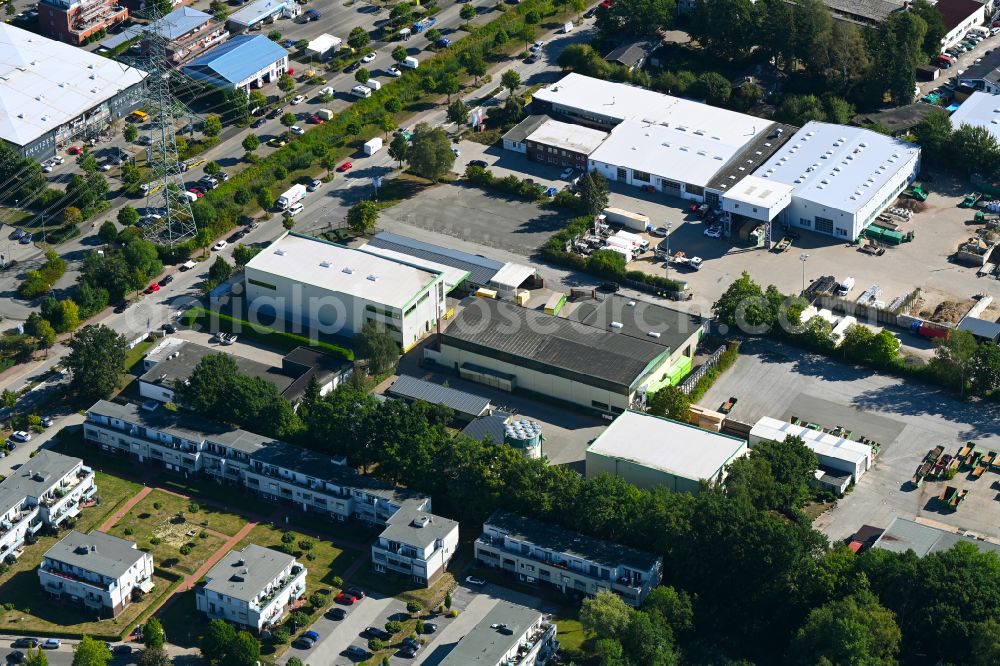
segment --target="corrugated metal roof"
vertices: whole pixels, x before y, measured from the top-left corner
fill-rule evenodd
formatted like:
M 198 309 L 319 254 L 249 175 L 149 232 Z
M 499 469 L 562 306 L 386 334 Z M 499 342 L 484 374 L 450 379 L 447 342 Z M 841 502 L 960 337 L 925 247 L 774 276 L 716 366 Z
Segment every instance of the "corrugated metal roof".
M 947 550 L 960 541 L 971 543 L 984 552 L 992 551 L 1000 554 L 1000 545 L 978 539 L 962 534 L 947 531 L 897 516 L 885 531 L 871 547 L 901 553 L 912 550 L 920 557 L 936 552 Z
M 397 397 L 413 400 L 421 400 L 433 404 L 441 404 L 449 407 L 459 413 L 476 417 L 481 415 L 489 408 L 490 402 L 485 398 L 406 375 L 402 375 L 387 389 L 387 393 Z
M 204 55 L 194 60 L 184 67 L 184 72 L 196 79 L 220 79 L 235 85 L 280 59 L 287 56 L 287 51 L 275 42 L 261 35 L 240 35 L 214 48 Z
M 627 388 L 643 376 L 652 363 L 661 356 L 668 354 L 669 350 L 658 344 L 635 338 L 493 299 L 477 299 L 468 302 L 442 336 L 442 344 L 448 345 L 452 340 L 467 343 L 455 345 L 466 348 L 470 345 L 484 348 L 488 352 L 503 354 L 506 362 L 522 366 L 522 360 L 551 366 L 574 373 L 582 382 L 592 378 Z
M 203 25 L 212 20 L 212 15 L 190 7 L 181 7 L 171 12 L 154 23 L 150 27 L 168 40 L 174 40 Z
M 966 331 L 977 337 L 997 341 L 1000 337 L 1000 323 L 988 321 L 974 317 L 965 316 L 957 326 L 958 330 Z
M 493 443 L 497 444 L 504 441 L 506 421 L 513 415 L 510 413 L 498 410 L 490 414 L 483 416 L 472 421 L 462 430 L 462 434 L 466 436 L 481 442 L 485 441 L 488 436 Z
M 503 262 L 472 254 L 439 246 L 389 232 L 381 232 L 373 237 L 367 244 L 374 247 L 388 249 L 419 258 L 457 268 L 468 272 L 470 281 L 480 285 L 486 285 L 504 266 Z

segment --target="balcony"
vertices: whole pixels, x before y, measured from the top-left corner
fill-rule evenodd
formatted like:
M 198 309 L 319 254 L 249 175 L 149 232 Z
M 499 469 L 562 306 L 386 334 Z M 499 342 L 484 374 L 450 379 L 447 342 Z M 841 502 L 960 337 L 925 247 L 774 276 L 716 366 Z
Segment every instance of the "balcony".
M 47 567 L 43 565 L 39 571 L 55 577 L 82 584 L 106 592 L 110 591 L 110 585 L 101 584 L 81 577 L 71 573 Z
M 511 666 L 517 666 L 530 660 L 533 660 L 544 651 L 547 652 L 548 644 L 551 644 L 555 636 L 556 630 L 555 625 L 544 623 L 534 630 L 522 640 L 518 647 L 516 655 L 507 662 Z
M 291 476 L 287 476 L 280 473 L 273 469 L 266 471 L 260 466 L 256 466 L 248 470 L 248 473 L 255 474 L 265 478 L 274 479 L 290 485 L 317 493 L 329 498 L 340 499 L 348 499 L 352 496 L 349 490 L 344 489 L 339 492 L 331 489 L 327 489 L 322 481 L 312 481 L 306 482 L 300 481 Z
M 305 586 L 304 580 L 298 581 L 304 569 L 295 564 L 289 575 L 279 581 L 270 591 L 263 594 L 254 602 L 249 605 L 251 609 L 259 611 L 263 609 L 286 589 L 291 585 L 295 585 L 299 589 L 293 589 L 290 596 L 294 598 L 304 592 Z
M 519 547 L 508 546 L 503 539 L 494 539 L 485 534 L 476 539 L 476 544 L 487 546 L 500 552 L 508 554 L 522 560 L 528 560 L 544 566 L 548 566 L 565 571 L 576 577 L 592 581 L 601 586 L 612 586 L 616 585 L 611 579 L 593 575 L 588 572 L 571 567 L 566 560 L 554 559 L 559 555 L 553 556 L 547 553 L 545 557 L 540 557 L 534 554 L 534 546 L 531 552 L 526 553 Z M 518 573 L 525 573 L 519 569 Z
M 0 536 L 3 536 L 17 527 L 24 521 L 30 519 L 36 511 L 32 508 L 20 510 L 7 520 L 0 521 Z

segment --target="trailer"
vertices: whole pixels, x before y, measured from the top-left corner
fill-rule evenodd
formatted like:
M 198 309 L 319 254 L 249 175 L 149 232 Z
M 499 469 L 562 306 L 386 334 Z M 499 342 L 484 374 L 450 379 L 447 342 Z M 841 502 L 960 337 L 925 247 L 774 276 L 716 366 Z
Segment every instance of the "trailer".
M 412 31 L 415 34 L 420 33 L 430 28 L 436 24 L 436 17 L 426 17 L 417 21 L 413 24 Z
M 370 156 L 374 154 L 382 148 L 383 144 L 383 140 L 379 137 L 375 137 L 364 143 L 363 148 L 365 155 Z
M 626 210 L 612 207 L 609 207 L 604 209 L 598 219 L 601 223 L 615 224 L 637 232 L 645 232 L 650 226 L 650 218 L 646 215 L 634 213 Z
M 925 458 L 925 461 L 932 462 L 936 461 L 944 452 L 944 446 L 939 445 L 930 451 L 929 451 Z

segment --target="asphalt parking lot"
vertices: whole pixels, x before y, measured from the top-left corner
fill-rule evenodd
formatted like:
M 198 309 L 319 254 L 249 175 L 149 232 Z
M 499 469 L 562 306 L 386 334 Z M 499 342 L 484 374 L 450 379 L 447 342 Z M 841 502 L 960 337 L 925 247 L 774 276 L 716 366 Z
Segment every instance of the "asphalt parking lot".
M 884 445 L 874 467 L 860 479 L 853 491 L 815 521 L 814 526 L 836 541 L 852 534 L 865 523 L 885 528 L 895 516 L 930 520 L 1000 540 L 1000 531 L 995 516 L 1000 495 L 1000 476 L 989 472 L 974 482 L 961 474 L 947 484 L 970 489 L 969 496 L 957 512 L 939 512 L 935 499 L 947 483 L 928 480 L 917 490 L 909 482 L 927 451 L 940 444 L 952 455 L 961 443 L 974 442 L 981 451 L 1000 451 L 1000 410 L 993 404 L 962 402 L 932 387 L 870 372 L 764 340 L 745 342 L 742 356 L 730 370 L 724 373 L 699 403 L 713 410 L 732 395 L 739 399 L 731 417 L 751 424 L 764 415 L 783 419 L 795 415 L 828 428 L 841 425 Z
M 415 226 L 473 242 L 483 247 L 501 249 L 517 253 L 523 257 L 531 257 L 555 233 L 564 227 L 569 217 L 561 211 L 486 191 L 460 183 L 445 184 L 426 190 L 418 196 L 404 201 L 382 212 L 382 218 Z

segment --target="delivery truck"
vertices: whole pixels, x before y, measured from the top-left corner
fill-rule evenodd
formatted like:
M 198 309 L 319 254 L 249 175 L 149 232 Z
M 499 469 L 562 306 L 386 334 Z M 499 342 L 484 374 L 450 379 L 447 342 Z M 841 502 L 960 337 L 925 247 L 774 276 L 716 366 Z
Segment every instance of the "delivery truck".
M 621 226 L 632 231 L 643 232 L 650 226 L 650 219 L 648 216 L 613 207 L 608 207 L 603 210 L 601 216 L 602 222 Z
M 402 66 L 411 69 L 417 69 L 419 66 L 419 62 L 417 58 L 411 56 L 407 56 L 401 63 Z
M 316 114 L 317 116 L 325 121 L 331 120 L 334 116 L 333 112 L 329 109 L 319 109 Z
M 296 203 L 302 200 L 306 197 L 307 193 L 306 185 L 301 184 L 297 184 L 287 190 L 279 196 L 276 202 L 276 207 L 280 210 L 286 210 Z
M 372 155 L 382 148 L 383 144 L 383 140 L 378 137 L 371 139 L 363 144 L 363 150 L 365 155 L 370 156 Z
M 373 91 L 377 91 L 381 89 L 382 85 L 380 81 L 372 78 L 369 78 L 364 85 Z

